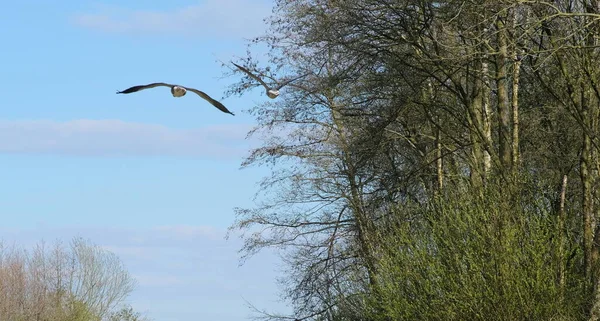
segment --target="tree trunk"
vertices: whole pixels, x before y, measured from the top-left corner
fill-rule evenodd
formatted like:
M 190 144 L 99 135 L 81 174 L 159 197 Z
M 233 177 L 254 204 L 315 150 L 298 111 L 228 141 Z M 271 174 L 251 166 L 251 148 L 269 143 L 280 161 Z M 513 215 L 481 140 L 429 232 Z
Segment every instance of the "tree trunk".
M 440 192 L 443 188 L 443 182 L 444 178 L 443 167 L 443 156 L 441 140 L 441 134 L 439 128 L 436 128 L 436 158 L 437 180 L 437 188 Z
M 559 274 L 558 276 L 561 293 L 561 296 L 564 300 L 565 274 L 565 262 L 564 245 L 566 237 L 565 232 L 565 218 L 566 220 L 565 207 L 566 191 L 567 187 L 568 177 L 565 173 L 562 178 L 562 182 L 560 190 L 560 195 L 558 213 L 558 231 L 559 245 L 558 252 Z
M 437 191 L 441 191 L 443 187 L 444 180 L 443 161 L 443 155 L 441 139 L 441 131 L 439 127 L 440 125 L 440 118 L 438 114 L 436 117 L 435 132 L 436 167 L 436 173 Z M 428 89 L 429 101 L 433 103 L 434 97 L 433 86 L 431 80 L 428 83 Z
M 483 108 L 483 118 L 482 116 L 485 145 L 486 147 L 483 152 L 483 163 L 484 179 L 486 179 L 491 169 L 491 153 L 490 149 L 493 146 L 492 141 L 492 124 L 491 119 L 492 113 L 490 105 L 490 101 L 491 89 L 489 78 L 489 65 L 486 57 L 482 62 L 483 88 L 483 102 L 482 100 Z
M 585 262 L 585 274 L 589 281 L 592 281 L 592 256 L 593 230 L 592 226 L 593 222 L 592 176 L 591 173 L 591 139 L 587 130 L 584 130 L 582 139 L 583 141 L 583 149 L 580 158 L 580 176 L 582 184 L 582 199 L 583 227 L 584 231 L 583 236 L 583 242 Z M 584 93 L 582 92 L 581 116 L 584 121 L 588 118 L 588 107 L 584 97 Z
M 474 186 L 481 186 L 484 182 L 484 173 L 481 166 L 483 163 L 485 146 L 483 146 L 480 133 L 481 133 L 482 113 L 482 104 L 481 89 L 473 89 L 475 90 L 479 90 L 480 93 L 476 95 L 476 97 L 468 102 L 468 117 L 470 129 L 471 156 L 470 165 L 470 174 L 471 184 Z
M 498 18 L 495 23 L 497 31 L 497 35 L 499 50 L 496 59 L 496 80 L 498 105 L 497 103 L 499 122 L 498 132 L 499 136 L 499 149 L 500 163 L 503 167 L 501 171 L 505 171 L 511 168 L 511 150 L 510 127 L 510 110 L 507 86 L 507 80 L 506 63 L 508 56 L 508 48 L 506 36 L 506 28 L 502 18 Z
M 521 63 L 521 58 L 515 51 L 513 58 L 515 61 L 513 65 L 512 93 L 512 158 L 512 165 L 516 170 L 519 165 L 519 110 L 518 99 L 519 83 Z

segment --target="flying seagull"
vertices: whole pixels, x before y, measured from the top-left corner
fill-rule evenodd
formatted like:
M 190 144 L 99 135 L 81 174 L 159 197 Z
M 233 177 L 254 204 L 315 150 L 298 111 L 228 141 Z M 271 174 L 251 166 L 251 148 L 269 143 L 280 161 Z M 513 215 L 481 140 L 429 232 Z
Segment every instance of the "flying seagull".
M 259 82 L 266 90 L 266 94 L 269 98 L 274 99 L 278 97 L 280 93 L 279 90 L 283 87 L 291 82 L 300 78 L 304 76 L 297 77 L 279 83 L 278 86 L 273 88 L 268 86 L 261 78 L 257 76 L 252 73 L 247 69 L 237 64 L 232 62 L 233 66 L 234 65 L 239 69 L 244 72 L 252 78 Z
M 206 100 L 214 106 L 220 110 L 225 113 L 234 114 L 226 108 L 223 104 L 201 91 L 196 89 L 182 86 L 164 83 L 151 83 L 151 84 L 135 86 L 129 88 L 122 91 L 117 91 L 117 94 L 127 94 L 150 88 L 158 87 L 159 86 L 170 87 L 173 97 L 181 97 L 185 95 L 189 91 L 193 92 Z

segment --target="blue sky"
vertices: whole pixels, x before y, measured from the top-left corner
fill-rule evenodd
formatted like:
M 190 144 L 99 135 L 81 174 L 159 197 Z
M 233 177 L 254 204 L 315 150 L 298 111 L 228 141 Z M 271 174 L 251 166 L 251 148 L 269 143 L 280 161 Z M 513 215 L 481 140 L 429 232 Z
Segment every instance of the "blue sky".
M 129 303 L 156 320 L 242 320 L 250 314 L 244 300 L 272 310 L 285 309 L 278 297 L 274 279 L 278 261 L 272 253 L 263 253 L 238 268 L 239 240 L 224 241 L 225 230 L 234 220 L 233 208 L 251 206 L 258 180 L 267 173 L 265 168 L 239 170 L 242 159 L 257 142 L 245 140 L 247 130 L 254 125 L 253 119 L 242 111 L 266 99 L 263 91 L 258 88 L 249 95 L 222 99 L 227 86 L 237 81 L 238 76 L 222 78 L 226 70 L 218 61 L 227 61 L 245 55 L 245 39 L 260 35 L 265 29 L 262 19 L 271 12 L 271 0 L 127 1 L 58 1 L 24 0 L 6 3 L 0 13 L 0 37 L 4 42 L 0 55 L 2 66 L 0 117 L 0 205 L 2 211 L 1 239 L 27 245 L 41 240 L 68 239 L 78 234 L 118 254 L 140 283 Z M 172 82 L 197 88 L 223 102 L 236 116 L 222 113 L 194 94 L 174 99 L 167 88 L 158 88 L 129 95 L 116 95 L 115 91 L 150 82 Z

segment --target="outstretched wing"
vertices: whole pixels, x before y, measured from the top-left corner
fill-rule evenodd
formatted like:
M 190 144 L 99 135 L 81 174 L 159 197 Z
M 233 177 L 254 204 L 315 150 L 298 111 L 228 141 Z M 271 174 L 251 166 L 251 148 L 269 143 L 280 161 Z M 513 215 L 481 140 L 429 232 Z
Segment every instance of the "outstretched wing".
M 236 66 L 237 68 L 241 70 L 247 74 L 252 78 L 256 80 L 263 86 L 268 90 L 271 89 L 262 79 L 255 75 L 245 68 L 239 65 L 232 62 L 232 64 Z
M 279 90 L 283 87 L 294 81 L 295 81 L 308 75 L 310 74 L 308 73 L 295 77 L 289 79 L 283 80 L 278 84 L 277 88 L 274 89 Z
M 228 114 L 234 115 L 234 113 L 233 113 L 226 108 L 223 104 L 207 95 L 207 94 L 199 90 L 193 88 L 183 87 L 190 91 L 195 93 L 207 101 L 220 110 L 225 113 L 230 113 Z
M 150 83 L 152 84 L 134 86 L 129 88 L 122 91 L 117 91 L 117 94 L 127 94 L 131 93 L 150 88 L 153 88 L 159 86 L 172 87 L 173 85 L 165 83 Z

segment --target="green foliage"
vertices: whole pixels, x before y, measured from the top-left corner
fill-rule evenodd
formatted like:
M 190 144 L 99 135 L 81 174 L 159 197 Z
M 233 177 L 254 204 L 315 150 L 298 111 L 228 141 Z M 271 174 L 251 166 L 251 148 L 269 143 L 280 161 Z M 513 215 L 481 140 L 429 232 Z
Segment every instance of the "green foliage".
M 536 186 L 522 184 L 514 189 L 517 193 L 511 193 L 505 185 L 491 184 L 483 191 L 472 190 L 453 191 L 425 206 L 396 209 L 404 218 L 408 214 L 418 219 L 411 221 L 404 221 L 382 239 L 383 254 L 380 263 L 377 287 L 371 300 L 372 305 L 378 313 L 374 319 L 413 320 L 577 320 L 585 319 L 584 312 L 589 303 L 589 294 L 582 280 L 582 270 L 573 264 L 568 264 L 566 259 L 557 256 L 557 249 L 564 240 L 557 237 L 557 220 L 551 208 L 531 191 L 536 190 Z M 564 286 L 560 285 L 558 277 L 561 264 L 567 266 L 569 276 Z M 582 260 L 576 251 L 570 261 Z
M 78 300 L 73 300 L 63 312 L 62 310 L 62 315 L 55 319 L 65 321 L 99 321 L 102 319 L 93 312 L 88 305 Z
M 119 309 L 121 310 L 116 311 L 110 315 L 109 320 L 110 321 L 144 321 L 149 320 L 140 313 L 135 311 L 134 310 L 131 306 L 126 306 Z

